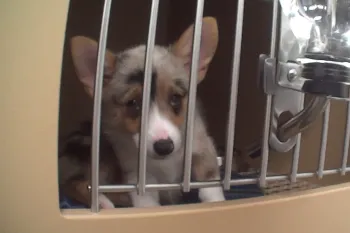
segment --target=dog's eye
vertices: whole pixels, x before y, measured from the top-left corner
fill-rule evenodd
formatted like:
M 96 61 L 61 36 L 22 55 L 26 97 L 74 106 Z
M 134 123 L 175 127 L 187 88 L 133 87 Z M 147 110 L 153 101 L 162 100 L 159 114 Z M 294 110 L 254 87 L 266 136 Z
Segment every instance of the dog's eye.
M 178 94 L 173 94 L 172 96 L 171 94 L 170 100 L 170 104 L 176 114 L 178 114 L 180 112 L 182 105 L 182 96 Z
M 138 101 L 134 99 L 130 100 L 126 103 L 127 108 L 128 107 L 133 107 L 138 106 Z
M 132 118 L 136 118 L 140 115 L 141 107 L 140 102 L 135 99 L 133 99 L 126 102 L 125 106 L 127 107 L 127 111 L 128 115 Z

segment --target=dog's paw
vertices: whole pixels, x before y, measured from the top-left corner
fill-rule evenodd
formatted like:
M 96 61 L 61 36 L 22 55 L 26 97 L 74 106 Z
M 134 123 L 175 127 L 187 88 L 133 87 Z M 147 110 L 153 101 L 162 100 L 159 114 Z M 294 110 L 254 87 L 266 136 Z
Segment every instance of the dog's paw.
M 99 196 L 99 203 L 101 208 L 104 209 L 114 209 L 115 207 L 114 205 L 105 195 L 101 194 Z
M 202 202 L 214 202 L 225 201 L 225 199 L 222 188 L 220 187 L 211 187 L 207 188 L 203 188 L 199 189 L 199 197 Z
M 145 207 L 156 207 L 160 206 L 160 204 L 158 200 L 158 195 L 153 195 L 153 196 L 149 193 L 147 193 L 143 195 L 138 195 L 137 193 L 133 192 L 131 195 L 133 203 L 133 206 L 136 207 L 140 208 Z

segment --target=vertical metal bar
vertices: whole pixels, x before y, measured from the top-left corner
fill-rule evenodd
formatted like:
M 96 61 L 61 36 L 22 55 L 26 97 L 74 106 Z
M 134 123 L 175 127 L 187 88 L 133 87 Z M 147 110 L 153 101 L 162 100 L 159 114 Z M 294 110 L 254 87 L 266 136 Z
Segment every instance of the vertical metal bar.
M 271 118 L 273 107 L 273 97 L 271 94 L 267 94 L 266 101 L 265 114 L 264 125 L 262 143 L 262 157 L 260 173 L 259 184 L 262 188 L 266 186 L 266 180 L 268 164 L 269 150 L 269 140 L 270 134 Z M 270 54 L 270 58 L 275 58 L 277 38 L 277 23 L 279 11 L 279 2 L 278 0 L 274 0 L 273 3 L 273 9 L 272 28 L 271 35 Z
M 291 182 L 296 182 L 297 180 L 297 176 L 299 161 L 300 153 L 301 137 L 301 133 L 299 133 L 296 137 L 296 144 L 294 148 L 293 155 L 292 165 L 291 174 L 291 178 L 290 176 Z M 301 101 L 301 110 L 304 106 L 304 101 L 305 100 Z
M 238 85 L 240 66 L 241 49 L 242 39 L 243 22 L 244 16 L 244 8 L 245 0 L 239 0 L 237 8 L 236 24 L 235 35 L 235 43 L 233 55 L 233 63 L 231 80 L 231 84 L 230 101 L 228 121 L 227 134 L 226 150 L 225 161 L 224 189 L 229 191 L 230 187 L 231 174 L 233 154 L 234 144 L 235 129 L 236 115 L 237 99 L 238 89 Z
M 97 63 L 94 90 L 93 114 L 92 137 L 92 145 L 91 152 L 92 156 L 91 161 L 92 165 L 91 174 L 91 212 L 99 212 L 99 203 L 98 199 L 99 195 L 99 159 L 100 137 L 101 108 L 102 96 L 102 91 L 104 71 L 104 65 L 106 49 L 107 41 L 108 29 L 110 14 L 112 0 L 105 0 L 102 18 L 98 49 Z
M 350 139 L 350 102 L 348 102 L 347 105 L 347 116 L 345 133 L 344 142 L 343 153 L 341 169 L 341 175 L 345 175 L 346 173 L 347 164 L 348 158 L 349 149 Z
M 293 155 L 292 167 L 291 178 L 291 182 L 296 182 L 297 180 L 297 175 L 299 162 L 300 152 L 301 137 L 301 133 L 299 133 L 296 137 L 296 144 L 294 148 Z
M 146 135 L 148 127 L 148 120 L 150 101 L 150 97 L 152 77 L 152 67 L 153 53 L 155 45 L 155 41 L 157 21 L 159 4 L 159 0 L 153 0 L 152 3 L 151 10 L 147 43 L 145 57 L 145 63 L 143 95 L 142 109 L 141 124 L 140 134 L 139 151 L 139 159 L 138 182 L 138 194 L 142 195 L 145 193 L 146 177 L 147 155 L 147 140 Z
M 317 173 L 317 177 L 320 179 L 323 177 L 324 167 L 326 155 L 327 141 L 328 133 L 328 129 L 330 110 L 330 103 L 328 103 L 324 113 L 324 116 L 322 129 L 321 144 L 320 153 L 319 164 Z
M 188 107 L 186 127 L 185 153 L 184 171 L 183 184 L 183 192 L 189 192 L 190 190 L 191 169 L 192 163 L 192 152 L 193 130 L 196 98 L 197 86 L 196 87 L 198 76 L 198 67 L 200 52 L 200 48 L 202 25 L 202 21 L 204 5 L 204 0 L 197 0 L 196 15 L 194 28 L 192 57 L 191 63 L 190 82 L 188 102 Z

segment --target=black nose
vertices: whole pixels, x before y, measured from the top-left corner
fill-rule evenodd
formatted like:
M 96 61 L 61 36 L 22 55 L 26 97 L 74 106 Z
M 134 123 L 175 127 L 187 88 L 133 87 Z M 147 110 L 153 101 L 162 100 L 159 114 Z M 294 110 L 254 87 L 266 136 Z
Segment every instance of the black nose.
M 170 139 L 163 139 L 156 141 L 153 145 L 153 147 L 156 153 L 161 156 L 165 156 L 171 153 L 174 149 L 174 145 L 172 140 Z

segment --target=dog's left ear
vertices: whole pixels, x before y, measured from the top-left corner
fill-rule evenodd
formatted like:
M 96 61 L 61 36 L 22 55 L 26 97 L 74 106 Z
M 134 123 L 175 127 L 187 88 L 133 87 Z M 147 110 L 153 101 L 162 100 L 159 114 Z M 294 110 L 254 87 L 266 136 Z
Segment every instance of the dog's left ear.
M 203 80 L 205 76 L 210 63 L 216 51 L 218 43 L 218 28 L 216 19 L 212 17 L 204 17 L 202 23 L 202 28 L 200 50 L 200 54 L 198 70 L 198 79 L 197 83 L 199 83 Z M 193 42 L 194 25 L 192 24 L 180 37 L 171 47 L 171 50 L 173 54 L 182 59 L 187 70 L 190 72 L 191 66 L 191 61 Z
M 90 96 L 93 96 L 95 82 L 95 78 L 98 48 L 98 43 L 94 40 L 87 37 L 81 36 L 76 36 L 71 39 L 71 52 L 74 66 L 78 77 L 82 84 L 83 84 L 86 91 Z M 116 55 L 107 49 L 106 48 L 104 67 L 104 77 L 103 81 L 105 86 L 112 78 L 115 70 L 116 62 Z

